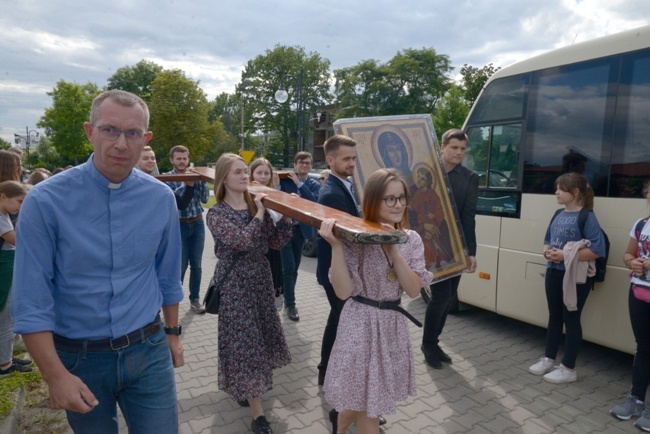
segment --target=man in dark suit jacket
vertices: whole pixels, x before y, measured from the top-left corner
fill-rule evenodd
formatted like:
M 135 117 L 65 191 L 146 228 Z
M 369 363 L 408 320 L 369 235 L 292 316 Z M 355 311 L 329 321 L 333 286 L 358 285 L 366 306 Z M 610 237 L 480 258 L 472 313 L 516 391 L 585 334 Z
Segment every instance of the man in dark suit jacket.
M 283 277 L 284 301 L 289 319 L 293 321 L 299 321 L 299 316 L 295 300 L 295 287 L 302 256 L 302 251 L 305 240 L 314 237 L 316 233 L 313 227 L 305 224 L 294 221 L 293 226 L 293 235 L 289 242 L 281 249 L 281 253 L 283 265 Z M 283 192 L 296 194 L 303 198 L 314 202 L 318 201 L 321 186 L 319 182 L 307 176 L 312 166 L 312 155 L 307 152 L 298 152 L 294 158 L 294 172 L 289 172 L 290 177 L 281 180 L 280 187 Z
M 476 269 L 476 250 L 475 219 L 478 196 L 478 174 L 461 165 L 466 153 L 468 140 L 467 136 L 461 129 L 447 130 L 443 135 L 441 148 L 442 154 L 441 159 L 449 180 L 464 236 L 468 252 L 469 267 L 468 272 L 473 273 Z M 442 362 L 451 363 L 451 358 L 439 347 L 439 337 L 443 329 L 451 306 L 450 301 L 457 292 L 461 276 L 454 277 L 431 285 L 431 294 L 425 317 L 423 335 L 422 348 L 427 364 L 436 369 L 443 368 Z
M 356 158 L 356 141 L 343 135 L 334 135 L 325 142 L 323 147 L 331 172 L 325 181 L 321 190 L 318 203 L 347 213 L 356 217 L 360 216 L 357 201 L 353 194 L 352 184 L 347 178 L 353 174 Z M 331 284 L 328 275 L 331 263 L 331 245 L 319 236 L 317 240 L 317 252 L 318 256 L 317 269 L 317 280 L 324 288 L 331 308 L 324 333 L 321 354 L 321 360 L 318 366 L 319 371 L 318 384 L 322 385 L 324 380 L 329 358 L 336 336 L 340 313 L 345 302 L 337 297 Z

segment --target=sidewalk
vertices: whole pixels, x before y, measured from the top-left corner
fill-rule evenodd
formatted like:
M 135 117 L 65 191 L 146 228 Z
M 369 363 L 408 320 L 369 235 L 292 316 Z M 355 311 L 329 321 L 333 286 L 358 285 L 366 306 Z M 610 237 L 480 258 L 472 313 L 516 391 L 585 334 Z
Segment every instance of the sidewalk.
M 528 367 L 542 355 L 545 341 L 545 330 L 477 309 L 471 309 L 449 317 L 441 343 L 453 359 L 453 364 L 441 370 L 428 369 L 419 350 L 422 330 L 409 323 L 412 344 L 414 348 L 417 374 L 418 396 L 402 403 L 395 415 L 385 415 L 388 421 L 385 432 L 397 433 L 639 433 L 631 421 L 618 421 L 608 414 L 609 409 L 627 396 L 630 387 L 632 356 L 584 342 L 577 364 L 579 382 L 566 385 L 553 385 L 527 372 Z M 291 364 L 275 371 L 274 389 L 262 398 L 265 411 L 275 433 L 330 434 L 331 428 L 327 418 L 328 406 L 317 384 L 317 366 L 320 356 L 320 345 L 329 307 L 322 288 L 315 281 L 315 258 L 303 258 L 296 291 L 301 320 L 295 324 L 281 314 L 293 360 Z M 189 311 L 189 303 L 185 299 L 180 308 L 186 365 L 176 371 L 180 416 L 180 432 L 185 434 L 212 433 L 228 434 L 250 433 L 251 411 L 240 406 L 217 388 L 217 317 L 210 315 L 196 315 Z M 206 288 L 215 265 L 212 237 L 207 234 L 203 265 L 203 288 Z M 408 300 L 404 297 L 405 307 L 418 318 L 424 318 L 425 303 L 420 299 Z

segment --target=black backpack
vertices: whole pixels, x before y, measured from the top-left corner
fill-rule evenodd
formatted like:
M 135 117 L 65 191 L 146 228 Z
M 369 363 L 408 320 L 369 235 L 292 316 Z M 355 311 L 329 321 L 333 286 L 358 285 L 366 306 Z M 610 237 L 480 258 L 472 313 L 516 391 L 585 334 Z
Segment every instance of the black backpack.
M 601 229 L 605 244 L 605 256 L 597 258 L 595 261 L 596 273 L 592 278 L 592 289 L 594 289 L 595 282 L 603 282 L 605 279 L 607 262 L 610 249 L 610 242 L 608 237 L 604 230 Z M 580 211 L 578 218 L 578 224 L 582 239 L 585 239 L 584 230 L 589 213 L 591 210 L 585 207 L 583 207 Z M 565 209 L 563 208 L 556 210 L 556 211 L 551 220 L 551 224 L 557 215 Z

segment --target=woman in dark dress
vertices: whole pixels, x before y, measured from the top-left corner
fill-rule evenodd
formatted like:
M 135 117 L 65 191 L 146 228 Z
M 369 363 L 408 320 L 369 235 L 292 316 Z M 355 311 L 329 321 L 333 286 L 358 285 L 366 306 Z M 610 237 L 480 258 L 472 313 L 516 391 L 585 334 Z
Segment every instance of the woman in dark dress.
M 272 369 L 287 365 L 291 360 L 278 313 L 274 304 L 274 291 L 269 263 L 265 256 L 269 247 L 279 249 L 290 239 L 292 232 L 290 219 L 283 218 L 276 227 L 262 203 L 263 194 L 256 195 L 254 202 L 248 192 L 248 169 L 243 159 L 235 154 L 226 153 L 220 157 L 215 168 L 215 191 L 216 205 L 207 212 L 207 225 L 215 239 L 215 253 L 219 261 L 215 271 L 215 280 L 219 281 L 231 264 L 235 255 L 239 255 L 228 278 L 221 287 L 221 302 L 218 319 L 218 385 L 236 401 L 248 401 L 253 415 L 252 428 L 254 433 L 273 433 L 264 415 L 260 396 L 272 388 Z

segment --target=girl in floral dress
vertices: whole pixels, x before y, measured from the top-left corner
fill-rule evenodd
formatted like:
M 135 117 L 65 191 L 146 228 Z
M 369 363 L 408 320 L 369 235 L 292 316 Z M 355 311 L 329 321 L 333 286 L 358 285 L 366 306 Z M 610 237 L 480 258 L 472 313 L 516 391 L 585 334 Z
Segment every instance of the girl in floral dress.
M 257 194 L 254 202 L 248 192 L 248 169 L 243 159 L 235 154 L 226 153 L 220 157 L 215 168 L 215 191 L 216 205 L 207 212 L 207 225 L 215 239 L 215 254 L 219 260 L 215 272 L 215 280 L 219 281 L 235 260 L 234 267 L 221 288 L 221 301 L 218 318 L 218 385 L 236 401 L 248 401 L 253 415 L 252 428 L 255 433 L 273 433 L 264 415 L 260 396 L 272 388 L 272 369 L 287 365 L 291 360 L 281 324 L 274 302 L 274 291 L 269 263 L 265 256 L 268 248 L 280 249 L 292 236 L 291 221 L 285 218 L 275 226 L 262 203 L 263 194 Z
M 322 223 L 319 234 L 332 245 L 332 261 L 330 279 L 338 297 L 347 301 L 341 313 L 336 340 L 330 358 L 324 386 L 325 398 L 334 408 L 329 414 L 336 433 L 345 433 L 350 424 L 356 421 L 356 433 L 379 433 L 379 415 L 396 413 L 396 403 L 416 394 L 414 359 L 408 331 L 408 318 L 396 310 L 378 307 L 376 302 L 381 301 L 396 307 L 404 291 L 412 298 L 418 296 L 421 288 L 431 283 L 433 276 L 425 267 L 423 242 L 417 232 L 405 230 L 408 240 L 404 245 L 366 245 L 345 243 L 333 236 L 334 219 L 327 219 Z M 362 209 L 366 220 L 401 230 L 406 222 L 409 197 L 407 186 L 394 169 L 380 169 L 371 175 L 365 185 Z

